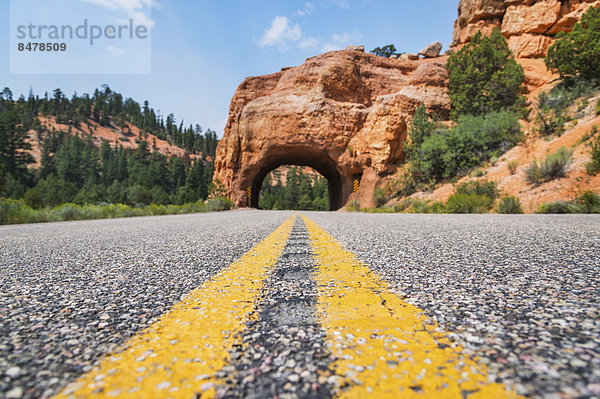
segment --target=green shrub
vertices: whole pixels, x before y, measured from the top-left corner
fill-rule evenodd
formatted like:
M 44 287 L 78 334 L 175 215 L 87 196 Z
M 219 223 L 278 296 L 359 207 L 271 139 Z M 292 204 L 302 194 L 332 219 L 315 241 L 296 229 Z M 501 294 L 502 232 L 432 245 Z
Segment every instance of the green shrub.
M 411 207 L 409 209 L 409 213 L 415 213 L 422 214 L 431 213 L 430 208 L 429 201 L 424 200 L 416 198 L 412 201 Z
M 491 182 L 483 181 L 470 181 L 459 185 L 456 190 L 456 194 L 474 194 L 489 197 L 493 201 L 498 196 L 499 192 L 496 185 L 496 182 L 490 181 Z
M 470 169 L 489 159 L 493 156 L 498 156 L 505 152 L 519 142 L 522 138 L 519 122 L 516 116 L 508 111 L 500 111 L 478 117 L 470 116 L 460 117 L 458 126 L 449 130 L 439 130 L 426 137 L 418 150 L 412 156 L 412 173 L 415 180 L 425 182 L 431 180 L 437 181 L 447 178 L 452 178 L 466 173 Z
M 62 221 L 73 220 L 96 219 L 141 216 L 164 215 L 190 213 L 227 210 L 234 207 L 233 202 L 227 198 L 217 198 L 210 200 L 205 205 L 203 202 L 189 203 L 182 205 L 158 205 L 154 204 L 141 208 L 137 208 L 122 204 L 86 205 L 80 205 L 69 203 L 52 208 L 34 209 L 22 200 L 0 199 L 0 224 L 13 224 Z
M 564 147 L 560 147 L 556 153 L 548 155 L 545 161 L 542 165 L 541 170 L 543 175 L 546 180 L 551 180 L 565 176 L 567 167 L 572 161 L 572 157 L 573 151 L 568 149 Z
M 235 205 L 229 198 L 225 197 L 216 197 L 218 198 L 211 199 L 207 201 L 206 206 L 207 211 L 211 212 L 218 211 L 223 211 L 233 209 Z
M 417 185 L 411 173 L 403 173 L 398 177 L 390 180 L 386 182 L 385 189 L 386 194 L 391 198 L 412 195 L 417 189 Z
M 591 7 L 582 17 L 580 21 L 576 23 L 572 31 L 568 32 L 559 32 L 556 36 L 556 41 L 549 47 L 545 61 L 548 68 L 555 72 L 558 72 L 562 79 L 568 81 L 572 81 L 577 79 L 590 80 L 600 79 L 600 7 Z
M 596 115 L 600 115 L 600 99 L 598 100 L 597 101 L 595 107 L 595 111 Z
M 438 214 L 447 213 L 446 205 L 442 202 L 434 202 L 434 203 L 430 205 L 430 213 Z
M 451 116 L 455 120 L 462 115 L 481 115 L 500 110 L 510 108 L 523 109 L 524 99 L 521 92 L 524 77 L 523 68 L 517 63 L 513 55 L 499 29 L 495 29 L 490 36 L 483 36 L 480 31 L 474 35 L 470 42 L 461 49 L 450 56 L 446 65 L 449 75 L 449 93 L 451 100 Z
M 485 195 L 471 194 L 453 194 L 448 200 L 446 204 L 446 210 L 448 213 L 459 214 L 486 213 L 490 210 L 493 203 L 493 199 Z
M 503 198 L 499 204 L 498 203 L 497 212 L 501 214 L 523 214 L 523 210 L 519 199 L 513 196 L 507 196 Z
M 587 173 L 590 175 L 594 175 L 600 172 L 600 136 L 597 137 L 586 145 L 590 148 L 591 161 L 586 165 Z
M 378 207 L 384 206 L 388 199 L 386 195 L 385 190 L 382 188 L 375 188 L 373 192 L 373 196 L 372 196 L 375 206 Z
M 403 213 L 411 206 L 412 202 L 410 198 L 399 203 L 394 206 L 394 212 L 397 213 Z
M 586 98 L 582 98 L 579 103 L 578 105 L 577 112 L 581 113 L 582 112 L 588 107 L 589 103 L 588 99 Z
M 402 212 L 405 213 L 421 213 L 419 214 L 431 213 L 431 208 L 428 201 L 422 199 L 416 198 L 409 198 L 394 206 L 396 207 L 393 208 L 396 213 Z
M 600 213 L 600 196 L 592 191 L 586 191 L 576 199 L 573 202 L 575 206 L 577 206 L 579 213 L 592 213 L 596 214 Z
M 557 201 L 555 202 L 542 204 L 538 209 L 537 213 L 542 214 L 568 214 L 577 213 L 577 207 L 570 203 L 565 201 Z
M 422 103 L 416 110 L 415 114 L 412 119 L 409 129 L 410 144 L 406 146 L 406 152 L 410 158 L 411 149 L 420 147 L 425 139 L 431 135 L 439 125 L 429 117 L 425 106 Z
M 537 213 L 546 214 L 568 214 L 581 213 L 588 214 L 592 213 L 596 214 L 600 213 L 600 196 L 594 192 L 586 191 L 577 198 L 571 201 L 558 201 L 550 203 L 545 203 L 540 206 Z
M 597 93 L 597 86 L 586 81 L 579 81 L 571 84 L 560 83 L 553 88 L 550 92 L 543 92 L 539 94 L 534 108 L 537 114 L 536 120 L 537 130 L 540 135 L 545 136 L 553 134 L 559 135 L 564 132 L 564 125 L 573 118 L 567 114 L 568 109 L 576 99 L 581 98 L 580 102 L 586 102 L 591 97 Z
M 356 200 L 351 200 L 345 210 L 352 211 L 360 210 L 360 206 L 358 201 Z
M 81 207 L 75 204 L 70 203 L 66 203 L 59 206 L 55 208 L 54 212 L 60 220 L 77 220 L 86 219 L 86 217 L 89 213 L 85 212 Z
M 534 160 L 526 170 L 525 169 L 526 177 L 527 181 L 532 184 L 537 185 L 541 184 L 544 180 L 543 181 L 543 176 L 540 165 L 538 164 L 537 160 L 534 159 Z
M 495 182 L 470 181 L 459 185 L 456 190 L 455 194 L 449 198 L 445 206 L 445 210 L 449 213 L 487 213 L 491 208 L 495 199 L 499 193 Z
M 0 201 L 0 224 L 7 224 L 30 223 L 34 221 L 34 217 L 35 211 L 29 206 L 22 201 L 18 200 L 8 199 L 1 198 Z
M 517 170 L 519 165 L 519 161 L 515 159 L 516 160 L 512 160 L 507 163 L 507 167 L 511 175 L 513 175 L 515 174 Z
M 538 164 L 538 162 L 534 160 L 532 164 L 527 168 L 526 172 L 527 180 L 531 183 L 536 185 L 565 176 L 568 165 L 571 163 L 573 151 L 569 150 L 564 147 L 560 147 L 555 153 L 548 155 L 544 161 Z

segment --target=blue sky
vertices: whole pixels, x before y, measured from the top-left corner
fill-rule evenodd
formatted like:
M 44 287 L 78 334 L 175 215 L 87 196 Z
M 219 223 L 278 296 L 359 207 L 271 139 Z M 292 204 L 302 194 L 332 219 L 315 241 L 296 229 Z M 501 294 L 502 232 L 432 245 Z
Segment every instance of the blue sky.
M 236 88 L 245 77 L 275 72 L 286 66 L 300 65 L 307 58 L 323 52 L 343 48 L 349 44 L 365 44 L 367 51 L 375 47 L 392 43 L 401 51 L 414 52 L 437 39 L 447 48 L 451 41 L 453 23 L 456 18 L 458 0 L 314 0 L 308 1 L 258 0 L 159 0 L 154 2 L 150 14 L 149 0 L 31 0 L 47 7 L 50 3 L 57 19 L 80 20 L 82 2 L 87 8 L 86 15 L 122 15 L 122 19 L 135 18 L 151 25 L 151 74 L 98 74 L 23 75 L 10 73 L 10 38 L 13 33 L 10 26 L 10 1 L 3 0 L 0 6 L 0 12 L 5 20 L 0 26 L 0 45 L 3 55 L 0 68 L 0 85 L 10 87 L 16 95 L 28 94 L 30 87 L 39 95 L 58 87 L 68 94 L 90 92 L 106 83 L 113 89 L 140 102 L 147 100 L 164 115 L 173 112 L 178 120 L 214 129 L 220 136 L 228 114 L 229 103 Z M 106 66 L 117 61 L 121 51 L 113 49 L 103 57 Z

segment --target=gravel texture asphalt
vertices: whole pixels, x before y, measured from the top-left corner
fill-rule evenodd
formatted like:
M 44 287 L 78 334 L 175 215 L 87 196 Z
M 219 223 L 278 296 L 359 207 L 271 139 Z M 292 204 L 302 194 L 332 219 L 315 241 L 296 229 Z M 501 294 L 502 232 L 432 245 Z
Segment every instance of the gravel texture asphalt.
M 304 212 L 382 277 L 406 301 L 422 309 L 471 354 L 487 365 L 490 379 L 515 385 L 519 394 L 543 398 L 600 397 L 600 216 L 407 215 Z M 103 354 L 110 353 L 136 332 L 150 324 L 189 291 L 197 287 L 273 231 L 291 212 L 241 211 L 220 213 L 0 227 L 0 398 L 47 398 L 93 366 Z M 227 397 L 252 397 L 282 393 L 291 397 L 309 397 L 330 392 L 329 360 L 323 348 L 323 334 L 314 317 L 315 285 L 311 275 L 313 269 L 304 224 L 298 220 L 274 273 L 267 280 L 256 320 L 250 323 L 231 353 L 232 365 L 222 371 L 227 383 L 218 394 Z
M 101 356 L 114 350 L 133 334 L 153 322 L 184 295 L 202 283 L 243 254 L 279 226 L 291 213 L 278 212 L 257 214 L 253 211 L 234 211 L 222 213 L 134 218 L 0 227 L 0 353 L 0 398 L 46 398 L 93 366 Z
M 231 352 L 232 364 L 229 370 L 222 371 L 227 383 L 217 391 L 218 396 L 225 398 L 245 398 L 258 399 L 270 397 L 289 398 L 330 398 L 332 390 L 330 365 L 331 360 L 324 342 L 324 334 L 316 318 L 316 286 L 312 277 L 315 266 L 306 228 L 301 218 L 298 217 L 286 246 L 277 264 L 274 272 L 266 282 L 257 320 L 250 322 Z
M 565 216 L 561 215 L 433 215 L 326 213 L 305 212 L 308 216 L 335 237 L 361 260 L 388 281 L 406 301 L 419 307 L 449 333 L 450 338 L 457 342 L 487 365 L 490 378 L 515 384 L 518 393 L 527 396 L 550 398 L 600 398 L 600 215 Z

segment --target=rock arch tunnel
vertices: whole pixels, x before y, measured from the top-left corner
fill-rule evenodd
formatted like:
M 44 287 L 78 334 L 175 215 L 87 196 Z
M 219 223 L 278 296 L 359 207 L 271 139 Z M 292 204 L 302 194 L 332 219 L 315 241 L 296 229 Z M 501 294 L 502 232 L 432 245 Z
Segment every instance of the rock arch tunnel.
M 360 179 L 359 200 L 361 206 L 371 206 L 373 190 L 382 186 L 403 161 L 403 148 L 411 118 L 419 104 L 424 104 L 429 111 L 444 117 L 448 115 L 450 102 L 446 90 L 447 74 L 444 66 L 446 57 L 410 61 L 384 58 L 351 49 L 322 54 L 308 59 L 299 67 L 285 68 L 274 74 L 248 78 L 241 83 L 232 99 L 223 138 L 219 143 L 215 160 L 214 181 L 222 184 L 228 196 L 240 207 L 258 207 L 259 195 L 265 175 L 283 164 L 309 166 L 316 170 L 328 180 L 330 209 L 335 210 L 347 204 L 353 189 L 353 179 Z M 249 186 L 252 194 L 249 199 L 247 194 Z
M 256 170 L 255 177 L 250 179 L 251 195 L 249 203 L 249 207 L 259 208 L 259 194 L 262 188 L 263 182 L 268 173 L 283 165 L 291 165 L 308 166 L 314 169 L 327 179 L 328 184 L 329 204 L 329 210 L 335 210 L 340 209 L 347 201 L 349 196 L 352 191 L 352 181 L 340 171 L 338 169 L 335 161 L 325 153 L 314 147 L 301 146 L 286 146 L 277 148 L 270 154 L 265 157 L 265 161 L 261 169 Z

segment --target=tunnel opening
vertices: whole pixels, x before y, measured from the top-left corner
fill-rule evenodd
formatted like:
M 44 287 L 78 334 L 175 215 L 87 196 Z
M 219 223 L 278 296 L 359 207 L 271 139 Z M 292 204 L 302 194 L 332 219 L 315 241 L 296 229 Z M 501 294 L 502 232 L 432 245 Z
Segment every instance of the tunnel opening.
M 315 170 L 307 166 L 283 165 L 268 173 L 263 182 L 259 198 L 259 208 L 265 210 L 304 210 L 325 211 L 329 209 L 328 180 Z
M 328 210 L 337 210 L 344 206 L 348 198 L 351 182 L 346 182 L 336 165 L 335 161 L 321 150 L 313 147 L 303 146 L 289 146 L 271 149 L 263 159 L 262 166 L 254 174 L 254 178 L 248 183 L 251 189 L 251 193 L 256 193 L 250 196 L 250 206 L 254 208 L 259 208 L 260 194 L 266 176 L 272 171 L 284 165 L 292 165 L 304 167 L 309 167 L 315 170 L 327 180 Z

